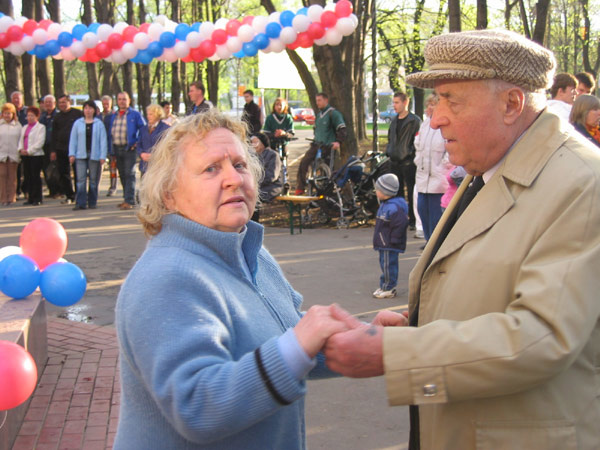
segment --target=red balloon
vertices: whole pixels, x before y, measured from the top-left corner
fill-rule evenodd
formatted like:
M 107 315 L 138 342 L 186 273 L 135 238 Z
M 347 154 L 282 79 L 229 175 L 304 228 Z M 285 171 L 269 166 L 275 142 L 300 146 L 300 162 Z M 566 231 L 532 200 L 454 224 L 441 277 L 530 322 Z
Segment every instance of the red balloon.
M 296 41 L 292 43 L 287 45 L 287 47 L 291 50 L 295 50 L 299 47 L 298 38 Z
M 205 58 L 207 58 L 211 56 L 215 53 L 216 49 L 216 48 L 215 44 L 211 41 L 209 40 L 205 40 L 200 44 L 199 48 L 202 54 Z
M 353 7 L 351 2 L 347 0 L 339 0 L 335 5 L 335 13 L 337 17 L 341 18 L 350 16 L 353 10 Z
M 329 28 L 334 27 L 337 21 L 337 17 L 335 13 L 331 11 L 326 11 L 322 13 L 321 18 L 321 23 L 324 27 Z
M 67 246 L 67 236 L 66 232 L 60 223 L 55 220 L 48 218 L 39 218 L 32 221 L 24 227 L 20 237 L 20 246 L 24 254 L 33 259 L 41 270 L 47 266 L 55 262 L 65 254 Z M 84 57 L 88 58 L 89 49 Z
M 95 63 L 99 62 L 101 58 L 98 54 L 95 48 L 91 48 L 87 50 L 85 55 L 88 62 Z
M 215 44 L 219 45 L 223 44 L 227 42 L 228 36 L 226 31 L 221 29 L 218 29 L 213 31 L 212 36 L 212 40 Z
M 116 33 L 112 33 L 107 39 L 107 43 L 110 47 L 112 49 L 116 50 L 121 49 L 124 43 L 123 38 L 120 34 Z
M 254 17 L 255 16 L 247 16 L 242 19 L 242 24 L 246 24 L 251 25 L 253 21 Z
M 312 46 L 313 44 L 313 40 L 308 34 L 308 32 L 301 32 L 303 33 L 299 33 L 297 37 L 296 42 L 300 47 L 304 48 L 308 48 Z
M 326 30 L 325 29 L 321 24 L 317 22 L 312 22 L 307 31 L 308 35 L 314 40 L 322 38 L 325 34 Z
M 111 47 L 105 42 L 101 42 L 99 43 L 98 43 L 95 49 L 96 50 L 96 54 L 101 58 L 106 58 L 111 55 L 112 51 Z
M 23 31 L 20 27 L 16 25 L 11 25 L 6 32 L 7 37 L 12 41 L 14 42 L 18 42 L 22 39 L 23 35 Z
M 0 410 L 8 410 L 16 407 L 25 402 L 31 395 L 35 389 L 37 382 L 37 368 L 35 362 L 30 354 L 21 346 L 8 341 L 0 341 Z
M 141 32 L 147 33 L 150 26 L 150 24 L 148 23 L 144 23 L 140 25 L 139 30 Z
M 226 25 L 225 29 L 228 35 L 233 36 L 237 36 L 238 28 L 242 25 L 239 21 L 235 19 L 231 19 Z
M 9 46 L 11 42 L 10 41 L 10 40 L 6 34 L 7 33 L 0 33 L 0 49 L 3 49 Z
M 38 25 L 36 21 L 31 19 L 26 21 L 23 25 L 23 31 L 28 35 L 32 35 L 34 31 L 38 28 Z
M 135 26 L 131 25 L 128 25 L 123 31 L 122 36 L 125 41 L 129 42 L 133 42 L 135 36 L 138 32 L 138 30 Z M 115 34 L 117 33 L 112 33 Z
M 198 47 L 190 50 L 190 52 L 189 56 L 193 61 L 197 62 L 201 62 L 203 61 L 205 57 L 200 47 Z
M 47 30 L 49 26 L 53 23 L 51 20 L 48 19 L 44 19 L 39 22 L 39 27 L 45 29 L 43 30 Z
M 182 59 L 183 62 L 188 63 L 193 61 L 193 60 L 190 54 L 187 54 L 189 55 L 183 58 Z

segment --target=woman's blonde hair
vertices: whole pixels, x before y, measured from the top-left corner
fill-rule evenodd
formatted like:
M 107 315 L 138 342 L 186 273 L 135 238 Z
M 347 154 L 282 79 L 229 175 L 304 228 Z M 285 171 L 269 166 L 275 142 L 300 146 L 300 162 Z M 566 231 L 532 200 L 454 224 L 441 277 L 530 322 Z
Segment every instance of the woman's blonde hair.
M 275 104 L 278 102 L 280 102 L 282 109 L 281 114 L 285 114 L 289 113 L 289 107 L 287 102 L 284 98 L 280 97 L 277 97 L 273 103 L 272 112 L 275 113 Z
M 158 119 L 159 120 L 160 120 L 164 119 L 165 115 L 164 110 L 160 105 L 156 104 L 151 104 L 146 107 L 146 113 L 148 113 L 153 112 Z
M 571 124 L 579 124 L 585 127 L 587 115 L 590 110 L 596 110 L 600 109 L 600 100 L 596 97 L 592 95 L 584 94 L 579 96 L 578 96 L 573 105 L 570 115 L 569 120 Z
M 4 113 L 5 111 L 9 111 L 12 113 L 13 117 L 11 120 L 11 122 L 16 120 L 17 118 L 16 108 L 12 103 L 8 103 L 3 104 L 1 109 L 1 113 Z
M 263 171 L 261 163 L 255 153 L 251 151 L 247 135 L 247 127 L 245 123 L 237 119 L 231 118 L 219 112 L 215 108 L 207 112 L 189 116 L 178 121 L 163 134 L 154 148 L 147 170 L 142 179 L 139 193 L 141 202 L 138 218 L 142 224 L 146 235 L 151 236 L 158 234 L 162 227 L 162 220 L 165 215 L 178 212 L 169 209 L 165 204 L 165 198 L 177 188 L 177 174 L 183 161 L 184 151 L 188 144 L 200 141 L 211 131 L 220 128 L 224 128 L 232 132 L 241 142 L 250 172 L 254 176 L 256 193 L 258 199 L 258 183 L 262 176 Z

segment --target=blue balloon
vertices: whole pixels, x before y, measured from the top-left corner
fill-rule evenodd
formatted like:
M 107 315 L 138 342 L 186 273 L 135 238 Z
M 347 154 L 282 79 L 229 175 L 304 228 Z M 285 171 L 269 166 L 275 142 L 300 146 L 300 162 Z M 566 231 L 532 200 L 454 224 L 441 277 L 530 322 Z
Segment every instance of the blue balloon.
M 40 289 L 44 298 L 51 303 L 58 306 L 69 306 L 75 304 L 82 298 L 85 293 L 87 285 L 86 277 L 82 270 L 74 264 L 67 262 L 57 262 L 46 267 L 41 275 L 40 284 Z
M 150 57 L 150 61 L 146 62 L 144 62 L 145 57 L 142 58 L 142 63 L 147 64 L 149 64 L 152 58 L 156 58 L 162 55 L 163 51 L 163 46 L 158 42 L 155 41 L 150 43 L 145 51 L 146 52 L 148 53 Z
M 170 32 L 167 31 L 162 33 L 159 38 L 160 45 L 164 48 L 171 48 L 175 45 L 176 41 L 176 37 L 174 33 Z M 162 53 L 162 48 L 161 50 L 161 55 Z
M 40 270 L 34 261 L 26 255 L 9 255 L 0 262 L 0 290 L 6 295 L 13 298 L 23 298 L 33 293 L 40 283 Z
M 242 47 L 242 50 L 245 56 L 254 56 L 258 53 L 258 48 L 256 44 L 252 41 L 246 43 L 244 43 Z
M 48 57 L 49 53 L 45 45 L 37 45 L 34 49 L 34 53 L 36 57 L 40 59 L 44 59 Z
M 264 49 L 268 47 L 269 43 L 269 39 L 266 34 L 262 33 L 260 33 L 255 36 L 251 42 L 252 42 L 256 45 L 257 49 L 263 50 Z
M 88 26 L 88 31 L 95 33 L 96 33 L 100 25 L 99 23 L 93 23 Z
M 238 58 L 244 58 L 242 57 L 246 56 L 243 50 L 241 50 L 237 52 L 232 55 Z
M 181 23 L 176 27 L 175 32 L 175 37 L 181 41 L 184 41 L 189 33 L 192 30 L 189 25 L 188 25 L 184 23 Z
M 78 40 L 82 40 L 83 35 L 87 32 L 87 27 L 82 24 L 78 24 L 73 27 L 72 32 L 73 37 Z
M 138 51 L 136 58 L 139 60 L 135 62 L 139 62 L 143 64 L 150 64 L 153 58 L 152 54 L 150 52 L 150 46 L 155 43 L 151 43 L 146 50 L 142 50 Z M 160 44 L 156 43 L 158 46 L 160 46 Z M 161 55 L 162 53 L 162 46 L 161 48 Z
M 29 54 L 35 56 L 35 50 L 33 49 L 26 52 Z
M 270 38 L 278 38 L 282 29 L 281 25 L 275 22 L 272 22 L 267 24 L 266 29 L 266 35 Z
M 61 47 L 57 40 L 48 40 L 44 45 L 45 48 L 49 55 L 56 55 L 61 52 Z
M 68 47 L 72 44 L 73 40 L 73 36 L 70 33 L 62 31 L 58 36 L 57 40 L 59 44 L 63 47 Z
M 302 7 L 304 8 L 299 9 L 297 13 L 299 15 L 303 15 L 307 16 L 308 14 L 308 8 L 306 7 Z
M 293 12 L 289 10 L 284 10 L 286 11 L 281 12 L 279 19 L 280 22 L 283 27 L 288 26 L 292 26 L 292 22 L 295 16 Z
M 0 13 L 0 19 L 2 16 L 3 18 L 5 14 L 1 12 Z
M 195 22 L 191 27 L 192 31 L 194 31 L 198 32 L 201 24 L 200 22 Z

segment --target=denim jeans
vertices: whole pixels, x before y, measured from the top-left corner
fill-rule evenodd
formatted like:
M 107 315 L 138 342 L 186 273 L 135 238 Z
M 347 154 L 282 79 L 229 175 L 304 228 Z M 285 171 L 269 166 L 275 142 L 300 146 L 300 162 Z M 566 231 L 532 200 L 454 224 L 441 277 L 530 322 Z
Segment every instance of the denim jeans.
M 92 207 L 96 206 L 98 195 L 98 188 L 101 171 L 100 161 L 87 159 L 76 159 L 76 194 L 75 199 L 78 206 L 82 208 L 86 208 L 86 206 Z M 86 184 L 88 177 L 89 172 L 89 188 L 86 193 Z
M 124 202 L 134 206 L 135 202 L 135 189 L 136 179 L 135 166 L 137 158 L 137 153 L 135 149 L 124 146 L 117 146 L 113 146 L 117 161 L 117 166 L 124 196 Z
M 428 241 L 434 230 L 442 215 L 441 200 L 443 194 L 434 194 L 418 193 L 417 209 L 421 220 L 425 239 Z
M 384 291 L 388 291 L 396 287 L 398 277 L 399 255 L 397 251 L 379 250 L 379 257 L 382 274 L 380 278 L 380 288 Z

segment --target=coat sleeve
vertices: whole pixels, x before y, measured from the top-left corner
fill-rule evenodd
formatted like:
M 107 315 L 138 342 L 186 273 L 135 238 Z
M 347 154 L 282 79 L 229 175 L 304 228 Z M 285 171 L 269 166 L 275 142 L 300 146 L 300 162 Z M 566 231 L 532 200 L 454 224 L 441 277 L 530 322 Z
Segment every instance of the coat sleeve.
M 68 156 L 70 157 L 72 156 L 77 157 L 77 151 L 78 139 L 77 137 L 79 125 L 79 124 L 77 120 L 73 125 L 71 129 L 69 141 Z
M 101 120 L 97 125 L 98 131 L 99 131 L 100 141 L 100 155 L 99 159 L 101 160 L 105 160 L 107 158 L 108 146 L 107 136 L 106 129 Z

